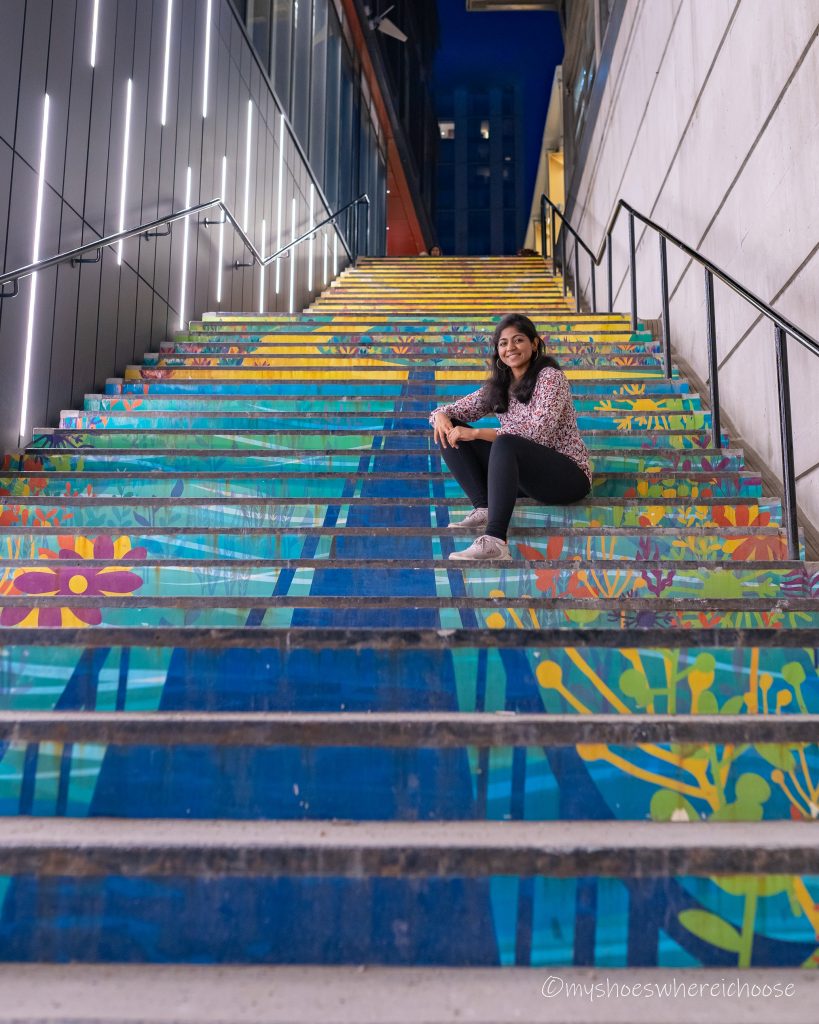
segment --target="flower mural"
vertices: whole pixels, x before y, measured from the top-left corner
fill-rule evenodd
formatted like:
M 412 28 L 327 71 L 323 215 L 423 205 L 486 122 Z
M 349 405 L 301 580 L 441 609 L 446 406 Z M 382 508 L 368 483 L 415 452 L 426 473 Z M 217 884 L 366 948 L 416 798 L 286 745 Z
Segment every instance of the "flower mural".
M 35 597 L 120 597 L 132 594 L 143 585 L 143 578 L 126 566 L 128 562 L 144 558 L 146 554 L 144 547 L 134 547 L 129 537 L 112 538 L 107 536 L 93 538 L 78 537 L 61 537 L 58 553 L 41 548 L 40 557 L 45 564 L 21 569 L 15 573 L 9 595 Z M 56 605 L 45 607 L 20 606 L 4 606 L 0 612 L 0 627 L 76 627 L 101 625 L 102 611 L 92 606 L 63 607 Z M 81 560 L 95 563 L 86 566 L 75 564 Z

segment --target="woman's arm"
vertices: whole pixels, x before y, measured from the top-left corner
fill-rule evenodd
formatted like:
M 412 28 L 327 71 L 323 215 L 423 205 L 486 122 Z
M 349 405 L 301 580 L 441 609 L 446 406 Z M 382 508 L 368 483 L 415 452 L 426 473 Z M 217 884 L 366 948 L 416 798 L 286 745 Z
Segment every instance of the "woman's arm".
M 486 387 L 482 388 L 454 402 L 439 407 L 432 411 L 429 418 L 430 425 L 434 426 L 435 416 L 442 414 L 450 420 L 454 418 L 470 421 L 482 418 L 492 411 L 489 406 L 489 401 Z

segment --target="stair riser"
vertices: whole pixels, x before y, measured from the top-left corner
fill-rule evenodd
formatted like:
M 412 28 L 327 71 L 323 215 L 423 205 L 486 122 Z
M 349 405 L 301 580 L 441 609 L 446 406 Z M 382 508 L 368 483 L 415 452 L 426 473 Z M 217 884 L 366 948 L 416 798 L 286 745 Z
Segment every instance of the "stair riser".
M 327 413 L 406 413 L 428 414 L 435 401 L 425 397 L 415 399 L 395 398 L 334 399 L 298 398 L 241 398 L 215 397 L 210 399 L 184 398 L 166 398 L 149 395 L 135 400 L 122 397 L 105 398 L 98 396 L 86 397 L 83 404 L 85 412 L 96 413 L 130 412 L 136 408 L 141 412 L 176 411 L 186 413 L 201 411 L 217 414 L 222 411 L 247 413 L 264 412 L 276 413 L 321 411 Z M 673 396 L 648 401 L 644 398 L 575 398 L 574 405 L 577 412 L 590 412 L 605 407 L 630 414 L 702 412 L 700 397 Z
M 105 504 L 50 502 L 0 505 L 0 527 L 62 526 L 73 530 L 112 526 L 138 533 L 140 527 L 151 526 L 166 528 L 201 527 L 209 529 L 283 527 L 287 528 L 360 526 L 385 527 L 448 525 L 448 517 L 459 518 L 467 514 L 470 508 L 460 503 L 430 514 L 427 497 L 424 504 L 414 506 L 409 502 L 382 504 L 350 503 L 346 500 L 267 502 L 228 503 L 224 499 L 213 503 L 181 504 L 176 500 L 137 503 Z M 777 526 L 781 515 L 780 503 L 767 501 L 750 504 L 655 505 L 589 506 L 517 506 L 512 518 L 512 528 L 526 525 L 541 527 L 615 526 L 633 528 L 644 526 L 680 527 L 743 522 Z
M 132 413 L 101 415 L 94 414 L 73 416 L 69 414 L 61 416 L 60 430 L 195 430 L 199 429 L 258 430 L 293 430 L 325 428 L 328 434 L 338 430 L 431 430 L 429 416 L 400 413 L 391 415 L 374 413 L 370 415 L 342 413 L 337 417 L 330 415 L 267 414 L 247 415 L 192 414 L 156 415 L 138 410 Z M 643 431 L 649 424 L 655 431 L 706 431 L 711 429 L 711 413 L 668 414 L 646 416 L 640 414 L 578 413 L 577 422 L 579 430 L 589 432 L 597 430 Z
M 256 396 L 267 395 L 278 397 L 314 395 L 314 396 L 363 398 L 367 396 L 421 401 L 452 400 L 462 396 L 465 390 L 457 383 L 444 381 L 408 381 L 404 383 L 376 382 L 357 382 L 354 391 L 347 386 L 329 381 L 313 380 L 306 389 L 294 381 L 248 383 L 221 381 L 217 385 L 158 381 L 149 382 L 127 381 L 113 377 L 106 382 L 106 395 L 165 395 Z M 676 378 L 670 381 L 664 378 L 623 385 L 613 382 L 574 381 L 572 385 L 573 396 L 582 398 L 586 394 L 609 395 L 613 398 L 637 394 L 641 397 L 648 396 L 682 395 L 695 397 L 687 381 Z
M 409 430 L 350 433 L 342 426 L 335 430 L 289 433 L 270 430 L 258 433 L 222 431 L 202 433 L 180 431 L 176 433 L 111 430 L 96 433 L 67 430 L 49 433 L 35 432 L 28 453 L 34 456 L 41 449 L 93 450 L 118 449 L 154 450 L 168 449 L 263 450 L 284 449 L 306 451 L 337 449 L 341 451 L 372 450 L 376 438 L 384 438 L 392 451 L 415 450 L 434 444 L 431 429 Z M 586 431 L 586 443 L 595 448 L 636 450 L 674 449 L 686 451 L 712 447 L 709 432 L 657 431 L 650 432 L 601 431 Z M 723 447 L 729 447 L 729 437 L 723 433 Z
M 578 769 L 585 771 L 584 784 L 616 811 L 617 820 L 640 821 L 663 815 L 711 815 L 730 802 L 705 785 L 699 798 L 687 795 L 698 788 L 692 779 L 690 753 L 696 750 L 696 760 L 717 763 L 723 756 L 725 744 L 617 746 L 494 747 L 489 751 L 472 747 L 395 749 L 387 747 L 267 746 L 263 749 L 180 744 L 171 746 L 42 743 L 9 745 L 4 756 L 4 783 L 0 804 L 0 816 L 74 814 L 132 819 L 172 818 L 184 805 L 187 818 L 214 819 L 366 821 L 381 817 L 403 821 L 512 820 L 557 821 L 584 820 L 588 811 L 580 800 L 564 800 Z M 794 756 L 790 744 L 768 744 L 763 757 L 751 746 L 729 763 L 723 791 L 732 794 L 740 776 L 751 774 L 761 780 L 771 777 L 772 762 L 788 763 Z M 780 787 L 772 787 L 764 808 L 765 820 L 790 820 L 794 805 Z M 745 798 L 731 808 L 731 820 L 759 821 L 761 803 Z M 819 768 L 819 745 L 800 744 L 806 768 L 814 778 Z M 665 781 L 663 786 L 635 774 L 641 762 L 654 762 Z M 91 800 L 82 779 L 101 775 L 104 781 Z M 54 781 L 62 777 L 70 783 L 68 799 L 59 797 Z M 471 798 L 464 792 L 463 775 L 471 780 Z M 605 758 L 627 764 L 633 774 Z
M 87 452 L 79 455 L 66 454 L 9 456 L 5 471 L 20 469 L 31 482 L 30 492 L 34 493 L 40 484 L 38 472 L 134 472 L 138 471 L 172 473 L 222 472 L 231 476 L 245 472 L 276 473 L 286 471 L 359 473 L 365 469 L 371 472 L 405 472 L 410 468 L 425 472 L 443 470 L 441 457 L 433 451 L 411 450 L 401 453 L 375 451 L 365 455 L 340 452 L 302 454 L 270 452 L 266 454 L 241 453 L 234 455 L 210 454 L 207 449 L 182 453 L 170 450 L 141 454 Z M 663 471 L 685 473 L 734 473 L 744 469 L 742 452 L 728 450 L 721 455 L 658 449 L 641 454 L 622 452 L 605 453 L 599 450 L 591 456 L 590 464 L 594 472 L 653 473 Z
M 435 559 L 447 557 L 453 543 L 464 541 L 443 531 L 431 536 L 427 534 L 370 533 L 360 536 L 329 530 L 325 533 L 267 532 L 255 530 L 245 533 L 195 532 L 191 534 L 151 533 L 143 529 L 133 540 L 133 546 L 144 549 L 147 559 L 296 559 L 300 558 Z M 631 534 L 610 533 L 545 534 L 534 529 L 510 534 L 509 540 L 512 557 L 539 560 L 608 559 L 695 562 L 714 560 L 746 562 L 785 560 L 788 546 L 783 531 L 762 530 L 743 532 L 714 528 L 700 534 L 669 534 L 647 526 Z M 74 552 L 90 557 L 96 537 L 79 539 L 69 525 L 59 534 L 37 532 L 13 534 L 0 532 L 0 559 L 43 558 L 41 552 Z M 116 529 L 110 532 L 111 541 L 116 540 Z
M 772 894 L 761 903 L 778 922 L 776 938 L 768 938 L 761 922 L 741 939 L 742 917 L 737 911 L 738 897 L 721 891 L 710 879 L 693 875 L 662 879 L 574 879 L 499 877 L 491 879 L 306 879 L 285 877 L 263 880 L 205 878 L 77 880 L 18 878 L 11 883 L 9 916 L 0 941 L 0 958 L 11 960 L 256 964 L 260 963 L 486 967 L 497 964 L 562 968 L 580 955 L 584 964 L 603 968 L 639 955 L 640 962 L 673 969 L 705 964 L 726 974 L 726 966 L 747 965 L 752 947 L 755 965 L 800 966 L 810 955 L 816 937 L 808 920 L 788 913 L 778 876 L 757 876 L 752 891 Z M 726 953 L 724 934 L 729 928 L 737 951 Z M 806 875 L 804 885 L 815 891 L 819 879 Z M 703 914 L 710 925 L 704 930 L 696 924 Z M 89 920 L 88 907 L 99 908 L 96 918 Z
M 416 482 L 426 482 L 431 499 L 438 497 L 458 498 L 464 496 L 460 485 L 449 474 L 426 475 L 422 469 L 412 478 L 379 475 L 365 468 L 353 470 L 349 476 L 335 477 L 308 471 L 298 478 L 284 478 L 279 475 L 246 479 L 231 477 L 199 480 L 192 478 L 175 480 L 169 473 L 150 480 L 129 477 L 91 478 L 78 475 L 71 480 L 50 480 L 46 477 L 26 477 L 18 481 L 0 476 L 0 495 L 23 496 L 30 494 L 46 497 L 64 495 L 68 485 L 72 493 L 84 496 L 183 497 L 222 499 L 234 496 L 254 496 L 267 499 L 282 497 L 345 497 L 354 487 L 354 493 L 379 487 L 400 497 L 403 492 L 417 494 Z M 593 478 L 591 494 L 595 497 L 688 498 L 707 498 L 762 497 L 762 484 L 758 477 L 725 474 L 692 481 L 685 477 L 647 477 L 637 481 L 630 475 L 612 478 L 602 473 Z M 404 472 L 412 472 L 412 463 L 404 467 Z
M 356 365 L 344 364 L 342 368 L 321 365 L 313 369 L 309 367 L 204 367 L 157 367 L 127 366 L 124 376 L 125 380 L 236 381 L 346 381 L 355 383 L 355 392 L 359 393 L 359 384 L 386 381 L 407 382 L 414 368 L 388 366 L 382 361 L 370 360 L 371 365 Z M 565 374 L 570 381 L 582 380 L 595 382 L 608 381 L 615 387 L 627 382 L 639 383 L 646 379 L 665 380 L 659 367 L 642 366 L 578 369 L 568 367 Z M 456 382 L 461 389 L 476 388 L 486 379 L 486 368 L 428 370 L 430 383 L 444 381 Z

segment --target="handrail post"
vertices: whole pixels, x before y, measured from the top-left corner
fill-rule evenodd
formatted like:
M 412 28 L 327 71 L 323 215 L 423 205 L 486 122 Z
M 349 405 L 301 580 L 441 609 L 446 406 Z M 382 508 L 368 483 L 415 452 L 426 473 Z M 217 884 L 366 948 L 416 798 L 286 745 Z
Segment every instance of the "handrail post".
M 555 216 L 554 211 L 550 209 L 550 223 L 551 245 L 552 277 L 556 276 L 557 272 L 556 267 L 556 237 Z
M 607 253 L 607 273 L 608 295 L 608 312 L 613 314 L 613 265 L 611 231 L 607 235 L 607 241 L 606 245 Z
M 631 331 L 636 332 L 638 323 L 637 310 L 636 258 L 634 215 L 630 211 L 628 225 L 629 231 L 630 271 L 631 307 Z
M 783 473 L 783 516 L 785 523 L 789 559 L 796 561 L 799 557 L 798 518 L 796 503 L 796 489 L 793 450 L 793 436 L 790 400 L 787 343 L 786 333 L 779 325 L 775 325 L 775 340 L 778 396 L 779 404 Z
M 365 227 L 365 255 L 370 256 L 370 229 L 369 202 L 364 203 Z
M 591 296 L 592 294 L 592 313 L 597 314 L 596 282 L 596 268 L 594 259 L 590 254 Z
M 547 260 L 546 241 L 546 214 L 547 206 L 545 196 L 542 194 L 540 204 L 540 227 L 542 256 L 545 262 Z
M 566 241 L 567 231 L 563 222 L 560 236 L 561 244 L 561 259 L 560 263 L 561 267 L 562 285 L 562 295 L 565 300 L 567 293 L 567 289 L 566 270 L 565 266 L 566 260 Z
M 579 272 L 579 245 L 577 240 L 575 237 L 574 244 L 574 279 L 575 301 L 575 311 L 578 315 L 580 312 L 580 295 Z
M 715 448 L 722 448 L 719 403 L 718 375 L 713 278 L 712 272 L 706 268 L 705 275 L 706 319 L 708 360 L 713 442 Z
M 667 259 L 666 236 L 659 235 L 662 306 L 663 338 L 663 352 L 665 376 L 670 379 L 672 375 L 669 309 Z

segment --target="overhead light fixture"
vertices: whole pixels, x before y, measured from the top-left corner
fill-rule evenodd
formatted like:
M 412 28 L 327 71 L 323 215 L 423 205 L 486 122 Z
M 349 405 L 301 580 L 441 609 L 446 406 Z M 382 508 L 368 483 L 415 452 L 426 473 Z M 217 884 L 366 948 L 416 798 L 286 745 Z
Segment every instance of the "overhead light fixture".
M 285 129 L 284 114 L 280 113 L 279 149 L 278 174 L 277 211 L 277 234 L 276 251 L 281 250 L 282 230 L 283 179 L 284 135 Z M 278 296 L 280 289 L 280 283 L 281 269 L 280 260 L 276 259 L 276 293 Z
M 39 259 L 39 247 L 42 222 L 42 215 L 46 166 L 47 144 L 50 102 L 47 92 L 44 99 L 39 160 L 39 168 L 33 237 L 32 263 L 37 263 Z M 36 300 L 37 272 L 31 275 L 31 283 L 26 341 L 19 435 L 21 445 L 25 437 L 27 428 L 28 400 Z
M 259 313 L 264 313 L 265 303 L 264 289 L 265 285 L 265 264 L 264 264 L 266 240 L 266 222 L 263 218 L 261 229 L 261 247 L 260 252 L 261 256 L 260 269 L 260 280 L 259 284 L 260 290 Z
M 124 231 L 125 225 L 125 208 L 129 149 L 130 127 L 132 103 L 132 79 L 128 79 L 126 94 L 126 107 L 122 159 L 120 204 L 119 231 Z M 122 265 L 123 240 L 119 241 L 117 255 L 117 264 Z
M 253 107 L 252 100 L 248 99 L 246 131 L 246 152 L 245 175 L 243 221 L 242 227 L 244 231 L 247 232 L 248 222 L 250 176 L 251 145 L 252 123 L 252 117 Z
M 203 119 L 207 118 L 209 82 L 209 74 L 211 39 L 212 0 L 207 0 L 205 46 L 203 80 L 202 115 Z
M 92 19 L 92 27 L 90 53 L 90 66 L 95 69 L 96 61 L 97 42 L 98 28 L 99 6 L 100 0 L 94 0 Z
M 223 209 L 221 219 L 219 231 L 218 266 L 217 289 L 217 303 L 221 305 L 222 293 L 222 282 L 224 259 L 224 235 L 226 215 Z M 222 160 L 220 199 L 226 204 L 226 166 L 227 158 L 224 154 Z
M 185 308 L 188 253 L 189 225 L 190 214 L 184 219 L 183 236 L 183 243 L 182 272 L 180 296 L 179 321 L 179 330 L 183 329 L 185 325 Z M 186 177 L 186 184 L 185 207 L 188 208 L 191 203 L 191 189 L 192 169 L 188 165 Z
M 161 124 L 164 128 L 166 124 L 169 74 L 170 49 L 172 22 L 173 0 L 167 0 L 166 15 L 166 23 L 163 80 L 161 118 Z

